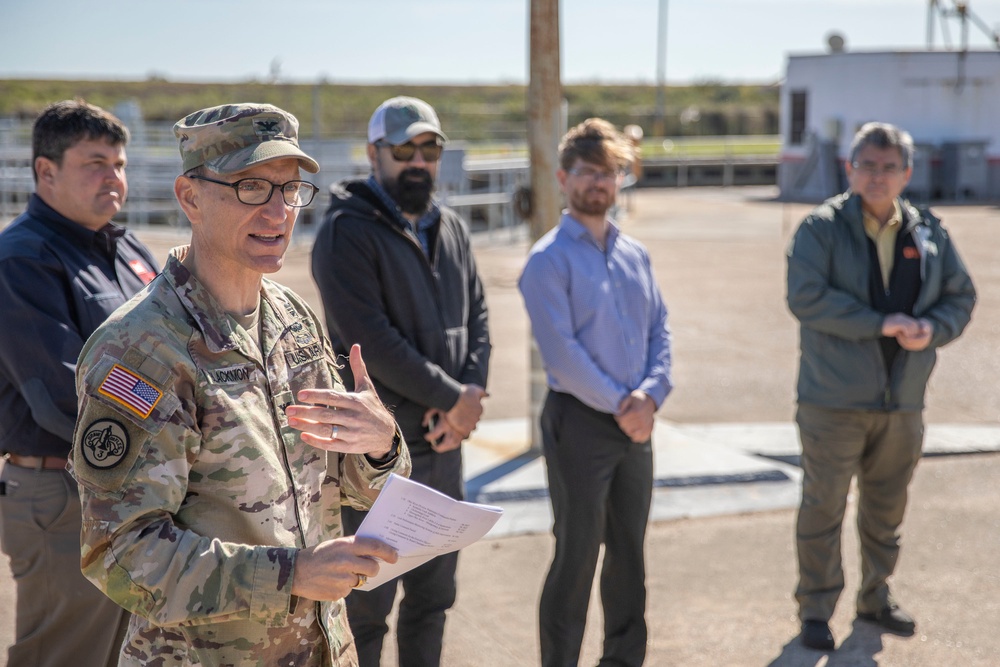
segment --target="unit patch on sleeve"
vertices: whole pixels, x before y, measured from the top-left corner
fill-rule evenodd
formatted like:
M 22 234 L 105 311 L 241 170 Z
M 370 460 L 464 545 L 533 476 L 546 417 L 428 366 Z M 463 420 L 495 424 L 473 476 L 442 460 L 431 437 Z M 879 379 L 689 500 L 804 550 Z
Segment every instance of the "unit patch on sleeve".
M 162 392 L 144 381 L 137 375 L 116 363 L 98 388 L 99 393 L 117 402 L 144 419 L 150 415 L 162 396 Z
M 85 430 L 81 439 L 80 447 L 83 457 L 90 466 L 100 469 L 106 469 L 114 467 L 122 461 L 129 449 L 129 437 L 128 432 L 120 422 L 110 419 L 100 419 L 91 423 Z

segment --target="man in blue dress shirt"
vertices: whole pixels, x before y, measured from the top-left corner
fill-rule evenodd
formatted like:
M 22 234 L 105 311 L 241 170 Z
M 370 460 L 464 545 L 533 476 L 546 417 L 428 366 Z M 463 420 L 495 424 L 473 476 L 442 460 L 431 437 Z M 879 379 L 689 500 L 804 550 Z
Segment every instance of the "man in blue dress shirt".
M 672 388 L 670 342 L 666 308 L 654 278 L 646 248 L 621 232 L 608 215 L 633 151 L 626 139 L 607 120 L 589 119 L 570 130 L 559 145 L 560 169 L 556 174 L 568 205 L 559 223 L 533 246 L 519 283 L 547 375 L 548 392 L 540 420 L 554 518 L 555 554 L 539 601 L 542 665 L 577 665 L 583 635 L 591 587 L 602 541 L 606 546 L 601 582 L 605 638 L 601 664 L 641 665 L 646 646 L 644 540 L 652 494 L 653 470 L 651 438 L 655 414 Z

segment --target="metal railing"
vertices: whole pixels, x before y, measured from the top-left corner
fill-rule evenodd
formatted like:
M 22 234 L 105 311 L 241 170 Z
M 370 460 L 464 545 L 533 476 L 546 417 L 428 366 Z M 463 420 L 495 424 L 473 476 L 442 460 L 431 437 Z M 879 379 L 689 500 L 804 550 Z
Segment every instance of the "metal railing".
M 445 151 L 439 174 L 439 197 L 448 205 L 457 208 L 475 229 L 495 230 L 519 225 L 511 204 L 514 191 L 527 180 L 527 162 L 525 158 L 485 158 L 471 157 L 463 144 L 457 142 Z M 173 195 L 173 184 L 182 167 L 175 136 L 170 125 L 150 123 L 130 123 L 132 138 L 127 149 L 129 194 L 118 220 L 136 228 L 151 226 L 184 227 L 188 224 Z M 0 228 L 21 213 L 34 189 L 31 160 L 31 122 L 0 118 Z M 315 140 L 304 139 L 301 146 L 321 164 L 321 172 L 309 178 L 326 193 L 331 185 L 341 180 L 365 175 L 369 172 L 364 141 L 347 139 Z M 328 197 L 322 194 L 302 214 L 305 222 L 316 221 L 329 203 Z M 305 233 L 311 225 L 303 225 L 299 227 Z

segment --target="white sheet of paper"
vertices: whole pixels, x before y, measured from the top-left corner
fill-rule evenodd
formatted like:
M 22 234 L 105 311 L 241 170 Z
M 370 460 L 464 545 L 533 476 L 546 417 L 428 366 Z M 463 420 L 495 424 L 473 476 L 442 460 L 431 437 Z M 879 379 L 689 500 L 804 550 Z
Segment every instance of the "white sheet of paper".
M 501 508 L 455 500 L 433 489 L 407 478 L 391 474 L 356 534 L 360 536 L 376 538 L 394 547 L 400 553 L 396 564 L 381 563 L 378 575 L 369 579 L 359 590 L 368 591 L 426 562 L 436 556 L 461 549 L 480 539 L 496 524 L 503 512 Z

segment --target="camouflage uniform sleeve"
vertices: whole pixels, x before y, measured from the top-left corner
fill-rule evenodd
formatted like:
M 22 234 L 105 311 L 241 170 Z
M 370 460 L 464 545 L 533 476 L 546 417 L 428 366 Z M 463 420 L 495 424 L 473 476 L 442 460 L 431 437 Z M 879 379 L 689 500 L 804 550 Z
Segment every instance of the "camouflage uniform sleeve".
M 81 564 L 84 575 L 119 605 L 159 626 L 208 624 L 238 619 L 252 620 L 271 626 L 284 625 L 289 612 L 295 549 L 257 546 L 222 541 L 187 530 L 177 516 L 187 493 L 192 461 L 196 461 L 202 441 L 196 425 L 192 381 L 181 361 L 169 366 L 153 358 L 153 354 L 90 339 L 78 364 L 77 385 L 80 409 L 69 468 L 79 483 L 83 515 Z
M 397 455 L 391 462 L 381 466 L 375 466 L 366 455 L 329 453 L 328 466 L 337 469 L 340 482 L 340 504 L 362 511 L 368 511 L 391 473 L 408 477 L 411 471 L 410 454 L 401 430 L 397 423 L 396 434 L 399 439 Z M 336 386 L 344 387 L 339 371 L 339 366 L 329 338 L 323 335 L 322 342 L 327 359 L 327 368 Z M 319 320 L 309 306 L 292 294 L 291 298 L 296 298 L 296 305 L 307 313 L 312 322 L 316 323 L 316 331 L 321 331 Z M 343 532 L 337 516 L 333 526 L 328 526 L 328 534 L 340 536 Z

